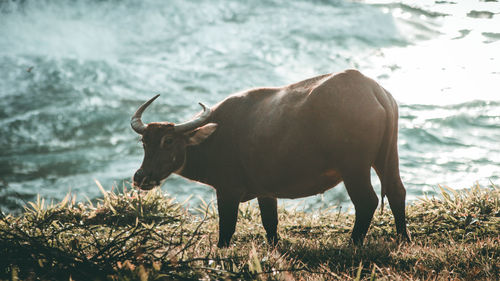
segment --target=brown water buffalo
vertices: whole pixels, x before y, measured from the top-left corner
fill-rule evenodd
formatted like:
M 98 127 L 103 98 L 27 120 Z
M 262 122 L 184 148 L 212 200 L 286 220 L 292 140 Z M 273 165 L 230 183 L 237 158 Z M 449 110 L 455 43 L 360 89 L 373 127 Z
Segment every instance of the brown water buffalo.
M 355 222 L 351 237 L 355 244 L 362 244 L 378 203 L 378 198 L 371 185 L 370 172 L 372 166 L 376 171 L 382 184 L 382 198 L 387 195 L 395 220 L 397 232 L 401 238 L 408 239 L 405 217 L 405 189 L 400 178 L 397 143 L 398 125 L 398 107 L 392 96 L 378 84 L 355 70 L 348 70 L 337 74 L 327 74 L 282 87 L 253 89 L 232 95 L 210 109 L 201 104 L 203 111 L 197 118 L 182 124 L 175 124 L 168 122 L 153 122 L 145 125 L 141 120 L 142 113 L 158 96 L 153 97 L 138 109 L 131 119 L 131 126 L 142 138 L 145 153 L 143 163 L 133 177 L 134 185 L 144 190 L 148 190 L 158 185 L 172 173 L 213 186 L 216 190 L 219 216 L 219 247 L 228 246 L 235 229 L 239 203 L 258 198 L 262 222 L 270 242 L 277 242 L 277 198 L 298 198 L 322 193 L 343 181 L 355 208 Z

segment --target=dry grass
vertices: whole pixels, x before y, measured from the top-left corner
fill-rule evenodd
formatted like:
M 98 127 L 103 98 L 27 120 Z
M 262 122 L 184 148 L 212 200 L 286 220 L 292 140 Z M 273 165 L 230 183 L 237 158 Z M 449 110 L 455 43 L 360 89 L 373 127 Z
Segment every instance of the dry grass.
M 357 248 L 348 243 L 354 215 L 342 212 L 327 210 L 310 213 L 287 209 L 279 209 L 281 242 L 274 248 L 266 243 L 258 209 L 254 204 L 243 204 L 240 208 L 238 225 L 231 247 L 227 249 L 217 249 L 217 216 L 214 205 L 208 204 L 199 207 L 201 216 L 191 214 L 173 200 L 163 196 L 159 190 L 143 194 L 133 191 L 125 191 L 119 194 L 103 191 L 104 197 L 98 204 L 78 203 L 69 195 L 61 203 L 48 205 L 41 199 L 28 205 L 22 216 L 2 215 L 0 219 L 0 279 L 9 280 L 165 280 L 222 280 L 227 279 L 262 280 L 498 280 L 500 273 L 500 189 L 495 186 L 484 188 L 476 186 L 469 190 L 458 192 L 443 188 L 441 198 L 424 198 L 407 207 L 408 223 L 414 242 L 400 245 L 396 241 L 391 212 L 377 213 L 368 234 L 365 246 Z

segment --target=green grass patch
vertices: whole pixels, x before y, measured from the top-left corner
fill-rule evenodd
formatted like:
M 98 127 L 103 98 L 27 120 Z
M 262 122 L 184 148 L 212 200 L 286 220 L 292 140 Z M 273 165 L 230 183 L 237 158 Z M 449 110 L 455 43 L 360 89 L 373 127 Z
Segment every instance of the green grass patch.
M 282 240 L 275 248 L 267 244 L 258 209 L 254 204 L 243 203 L 240 207 L 237 229 L 230 248 L 222 249 L 216 248 L 218 218 L 214 204 L 204 204 L 198 208 L 200 215 L 194 215 L 172 199 L 164 196 L 159 189 L 144 193 L 133 190 L 118 193 L 105 191 L 100 185 L 104 197 L 96 203 L 76 203 L 71 194 L 58 204 L 48 204 L 42 199 L 29 203 L 21 216 L 4 214 L 0 215 L 0 280 L 201 280 L 372 280 L 498 280 L 500 263 L 500 188 L 493 185 L 489 187 L 476 186 L 463 192 L 442 188 L 440 198 L 423 198 L 407 206 L 408 228 L 412 235 L 412 243 L 397 244 L 392 214 L 388 211 L 376 213 L 363 248 L 350 245 L 349 238 L 354 218 L 352 214 L 331 209 L 307 213 L 302 211 L 280 208 L 279 213 L 279 233 Z

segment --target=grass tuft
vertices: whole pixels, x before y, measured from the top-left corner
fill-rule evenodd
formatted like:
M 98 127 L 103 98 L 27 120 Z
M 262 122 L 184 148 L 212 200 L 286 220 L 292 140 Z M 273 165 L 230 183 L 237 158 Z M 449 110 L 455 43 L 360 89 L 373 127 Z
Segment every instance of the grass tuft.
M 48 204 L 41 198 L 27 204 L 22 215 L 0 214 L 0 280 L 223 280 L 230 279 L 253 280 L 440 280 L 444 279 L 463 280 L 498 280 L 500 263 L 500 190 L 497 186 L 483 187 L 477 186 L 459 192 L 442 186 L 439 198 L 423 198 L 407 207 L 408 228 L 413 238 L 412 243 L 398 244 L 391 212 L 376 213 L 363 247 L 353 247 L 348 240 L 355 216 L 345 212 L 326 210 L 311 213 L 281 208 L 279 212 L 281 242 L 275 247 L 267 244 L 258 209 L 254 204 L 245 203 L 240 206 L 238 226 L 231 247 L 224 249 L 216 248 L 218 219 L 214 204 L 203 203 L 198 209 L 200 215 L 193 215 L 171 198 L 165 197 L 159 189 L 144 193 L 133 190 L 119 192 L 107 191 L 98 183 L 103 196 L 97 203 L 76 203 L 75 197 L 69 194 L 60 202 Z

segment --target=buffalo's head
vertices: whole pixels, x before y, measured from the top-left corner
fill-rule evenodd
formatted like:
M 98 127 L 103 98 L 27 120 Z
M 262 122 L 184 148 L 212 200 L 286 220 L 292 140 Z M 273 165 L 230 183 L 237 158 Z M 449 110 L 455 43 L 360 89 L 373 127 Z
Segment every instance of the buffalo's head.
M 168 122 L 153 122 L 145 125 L 141 120 L 142 112 L 160 95 L 157 95 L 139 107 L 131 119 L 131 125 L 134 131 L 141 135 L 144 149 L 144 158 L 141 166 L 136 172 L 133 178 L 133 185 L 144 190 L 149 190 L 158 185 L 173 172 L 180 171 L 183 167 L 185 161 L 186 147 L 192 145 L 197 145 L 201 143 L 215 131 L 217 124 L 213 123 L 206 124 L 207 120 L 211 114 L 211 110 L 206 108 L 202 103 L 203 112 L 196 118 L 190 121 L 178 125 Z

